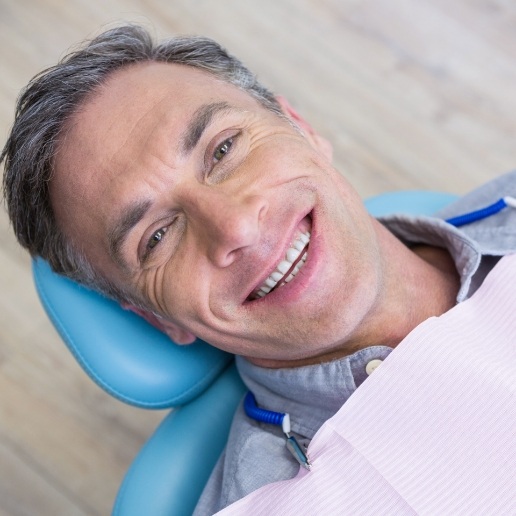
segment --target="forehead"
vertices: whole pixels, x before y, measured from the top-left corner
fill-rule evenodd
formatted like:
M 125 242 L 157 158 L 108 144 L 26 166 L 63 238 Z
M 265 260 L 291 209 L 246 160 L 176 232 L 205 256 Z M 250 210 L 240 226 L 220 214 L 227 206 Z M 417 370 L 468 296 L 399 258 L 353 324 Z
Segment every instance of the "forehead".
M 163 159 L 165 154 L 174 155 L 167 150 L 179 144 L 184 131 L 197 109 L 208 104 L 222 102 L 245 111 L 263 109 L 254 98 L 242 90 L 203 71 L 188 66 L 168 63 L 147 62 L 128 66 L 113 73 L 100 88 L 91 95 L 78 110 L 69 122 L 59 144 L 54 164 L 55 172 L 52 188 L 77 203 L 82 195 L 91 190 L 100 181 L 94 181 L 84 190 L 84 182 L 95 178 L 103 182 L 122 173 L 126 179 L 131 168 L 141 167 L 154 158 Z M 68 186 L 68 192 L 61 191 Z
M 89 157 L 117 152 L 121 146 L 129 140 L 134 145 L 138 138 L 145 140 L 154 129 L 162 127 L 166 124 L 179 135 L 193 113 L 200 105 L 218 100 L 223 100 L 249 107 L 257 106 L 256 101 L 248 94 L 238 88 L 203 71 L 184 65 L 150 62 L 125 67 L 112 74 L 107 80 L 80 108 L 73 118 L 67 133 L 67 141 L 80 139 L 82 149 L 87 148 Z

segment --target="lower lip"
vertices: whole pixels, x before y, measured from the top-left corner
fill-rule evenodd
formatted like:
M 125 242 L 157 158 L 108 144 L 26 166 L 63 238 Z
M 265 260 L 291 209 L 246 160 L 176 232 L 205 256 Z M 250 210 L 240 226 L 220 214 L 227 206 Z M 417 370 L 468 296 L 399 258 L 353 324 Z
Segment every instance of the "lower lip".
M 273 290 L 265 296 L 252 301 L 246 301 L 244 304 L 248 306 L 253 305 L 260 306 L 265 303 L 285 303 L 293 301 L 299 298 L 312 282 L 315 277 L 320 254 L 320 243 L 316 228 L 316 217 L 313 211 L 311 213 L 312 224 L 310 240 L 307 250 L 307 258 L 304 264 L 293 279 L 289 282 Z

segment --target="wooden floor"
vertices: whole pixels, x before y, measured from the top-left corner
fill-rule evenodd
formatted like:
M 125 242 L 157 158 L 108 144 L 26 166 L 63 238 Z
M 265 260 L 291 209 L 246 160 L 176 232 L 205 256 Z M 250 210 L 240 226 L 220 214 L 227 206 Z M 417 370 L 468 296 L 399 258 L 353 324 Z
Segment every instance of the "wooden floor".
M 364 196 L 395 189 L 432 189 L 461 193 L 516 166 L 516 2 L 509 0 L 217 0 L 0 0 L 0 140 L 3 144 L 13 117 L 14 102 L 20 88 L 39 70 L 54 63 L 72 45 L 121 20 L 137 21 L 151 27 L 158 37 L 182 33 L 197 33 L 214 37 L 240 56 L 274 90 L 285 95 L 314 126 L 334 143 L 336 164 Z M 124 472 L 140 446 L 164 415 L 127 407 L 108 397 L 87 379 L 65 349 L 41 309 L 32 284 L 29 259 L 16 245 L 2 210 L 0 224 L 0 515 L 107 515 Z

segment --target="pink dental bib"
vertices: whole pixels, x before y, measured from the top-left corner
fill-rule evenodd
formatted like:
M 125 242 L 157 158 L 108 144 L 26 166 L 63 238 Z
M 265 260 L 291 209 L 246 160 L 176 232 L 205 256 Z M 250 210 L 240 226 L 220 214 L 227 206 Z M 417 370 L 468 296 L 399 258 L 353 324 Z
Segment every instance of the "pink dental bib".
M 221 511 L 219 515 L 371 515 L 516 515 L 516 254 L 501 259 L 472 298 L 458 305 L 441 317 L 429 319 L 412 331 L 350 398 L 337 414 L 324 424 L 311 442 L 308 453 L 313 466 L 310 472 L 302 468 L 294 479 L 265 486 Z

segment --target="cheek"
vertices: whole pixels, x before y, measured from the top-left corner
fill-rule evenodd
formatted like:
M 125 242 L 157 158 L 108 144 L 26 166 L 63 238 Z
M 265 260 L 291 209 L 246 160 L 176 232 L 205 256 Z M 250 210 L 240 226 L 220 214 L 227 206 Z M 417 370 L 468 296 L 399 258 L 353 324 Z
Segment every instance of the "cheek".
M 272 186 L 283 183 L 284 181 L 296 176 L 302 176 L 313 163 L 310 156 L 313 152 L 304 145 L 288 139 L 281 139 L 280 141 L 272 143 L 271 141 L 264 142 L 250 153 L 246 163 L 249 168 L 249 172 L 257 183 L 259 185 L 263 183 Z
M 199 320 L 199 314 L 207 312 L 207 306 L 209 278 L 201 265 L 191 256 L 186 253 L 181 253 L 181 255 L 170 261 L 156 276 L 155 284 L 156 300 L 163 311 L 173 319 L 189 327 L 191 321 Z

